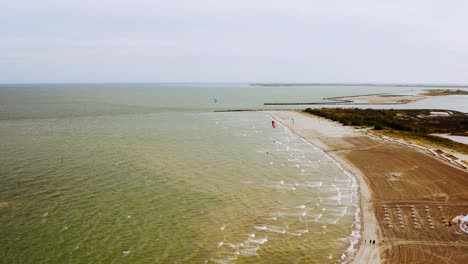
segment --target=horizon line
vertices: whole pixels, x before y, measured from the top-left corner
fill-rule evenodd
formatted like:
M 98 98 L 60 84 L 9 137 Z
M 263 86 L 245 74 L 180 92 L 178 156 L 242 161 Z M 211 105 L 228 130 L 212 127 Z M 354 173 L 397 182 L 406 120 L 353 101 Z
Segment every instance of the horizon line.
M 299 86 L 380 86 L 421 87 L 419 86 L 428 87 L 440 87 L 438 86 L 453 88 L 468 88 L 468 84 L 450 83 L 403 83 L 381 82 L 255 82 L 233 81 L 89 81 L 82 82 L 74 81 L 67 82 L 57 81 L 40 81 L 38 82 L 0 82 L 0 85 L 58 85 L 62 84 L 69 85 L 92 84 L 245 84 L 253 86 L 292 86 L 290 87 Z

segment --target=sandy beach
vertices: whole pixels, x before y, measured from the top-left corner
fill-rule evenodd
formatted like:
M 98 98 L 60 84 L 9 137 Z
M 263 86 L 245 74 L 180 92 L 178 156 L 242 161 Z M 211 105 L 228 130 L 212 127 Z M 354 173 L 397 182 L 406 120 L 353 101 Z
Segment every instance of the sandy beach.
M 463 263 L 468 257 L 468 236 L 462 232 L 457 225 L 449 225 L 449 221 L 455 216 L 468 213 L 468 171 L 448 165 L 445 161 L 435 158 L 427 152 L 392 142 L 384 141 L 368 136 L 352 128 L 314 116 L 292 111 L 264 111 L 286 126 L 292 131 L 323 150 L 357 178 L 359 183 L 360 203 L 362 215 L 361 239 L 358 245 L 358 249 L 353 259 L 354 263 Z M 376 240 L 375 244 L 370 244 L 368 240 Z M 295 118 L 295 125 L 290 121 Z
M 376 94 L 377 95 L 366 95 L 352 96 L 338 97 L 328 98 L 338 102 L 342 102 L 346 104 L 371 104 L 375 105 L 396 104 L 407 104 L 412 103 L 423 100 L 429 97 L 425 95 L 398 95 L 384 94 L 380 95 Z

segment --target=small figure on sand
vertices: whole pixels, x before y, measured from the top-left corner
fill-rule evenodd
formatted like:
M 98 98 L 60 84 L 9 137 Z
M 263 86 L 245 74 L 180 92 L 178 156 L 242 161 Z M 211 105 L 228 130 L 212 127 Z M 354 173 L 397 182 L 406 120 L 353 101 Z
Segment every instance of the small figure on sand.
M 294 116 L 291 120 L 293 125 L 295 124 L 295 119 Z
M 276 128 L 276 123 L 273 119 L 272 122 L 273 123 L 271 123 L 273 128 Z

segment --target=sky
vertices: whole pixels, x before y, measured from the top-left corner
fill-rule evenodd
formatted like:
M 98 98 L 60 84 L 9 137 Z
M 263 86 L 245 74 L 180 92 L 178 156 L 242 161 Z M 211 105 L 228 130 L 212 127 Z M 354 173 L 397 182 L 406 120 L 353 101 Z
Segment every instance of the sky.
M 281 0 L 62 0 L 2 0 L 0 4 L 0 83 L 61 82 L 295 82 L 358 83 L 431 83 L 468 84 L 468 1 L 396 0 L 381 1 L 377 0 Z

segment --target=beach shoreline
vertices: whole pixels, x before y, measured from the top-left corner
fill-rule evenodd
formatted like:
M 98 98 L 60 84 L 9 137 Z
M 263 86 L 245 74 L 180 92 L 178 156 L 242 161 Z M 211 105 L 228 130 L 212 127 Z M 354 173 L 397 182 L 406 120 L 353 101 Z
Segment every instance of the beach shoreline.
M 347 162 L 332 151 L 327 151 L 328 148 L 317 138 L 312 138 L 299 131 L 301 128 L 300 122 L 295 122 L 294 126 L 290 125 L 288 121 L 293 117 L 287 119 L 279 115 L 279 113 L 293 113 L 295 120 L 299 118 L 301 114 L 294 111 L 262 111 L 266 114 L 277 120 L 294 133 L 303 138 L 326 153 L 340 165 L 346 173 L 350 173 L 357 181 L 358 185 L 358 199 L 357 204 L 359 212 L 359 217 L 356 221 L 359 226 L 359 230 L 360 234 L 358 242 L 354 245 L 350 242 L 350 246 L 354 246 L 354 251 L 354 255 L 348 257 L 351 263 L 358 263 L 365 260 L 368 263 L 380 263 L 380 251 L 378 246 L 372 247 L 364 247 L 363 242 L 365 240 L 373 240 L 380 241 L 381 237 L 378 226 L 374 215 L 373 208 L 370 204 L 371 193 L 369 188 L 364 181 L 362 172 L 350 163 Z M 334 136 L 343 136 L 356 133 L 355 131 L 347 131 L 347 133 L 337 124 L 317 117 L 318 123 L 316 124 L 324 122 L 328 123 L 328 129 L 334 128 L 336 135 Z M 315 127 L 319 129 L 320 125 Z
M 452 216 L 456 212 L 468 210 L 466 172 L 449 165 L 425 152 L 393 142 L 386 142 L 367 135 L 355 129 L 318 117 L 294 111 L 261 111 L 281 123 L 294 133 L 322 150 L 357 179 L 361 219 L 360 240 L 355 246 L 355 253 L 352 257 L 352 263 L 395 263 L 406 261 L 408 257 L 416 256 L 415 252 L 430 252 L 445 249 L 446 251 L 431 253 L 427 258 L 431 264 L 447 256 L 446 250 L 465 252 L 468 247 L 468 238 L 462 235 L 455 229 L 448 226 L 444 214 Z M 413 225 L 410 219 L 414 211 L 418 211 L 418 205 L 430 218 L 429 209 L 441 208 L 442 218 L 434 224 L 423 217 L 413 218 Z M 437 173 L 455 175 L 448 180 L 453 180 L 454 186 L 433 184 L 439 180 Z M 430 235 L 437 229 L 444 236 Z M 374 239 L 377 244 L 364 243 Z M 429 162 L 432 167 L 428 168 L 422 167 Z M 402 158 L 394 154 L 402 152 Z M 462 253 L 459 257 L 463 258 L 468 255 Z M 420 190 L 416 189 L 418 185 L 422 186 Z M 400 217 L 405 219 L 402 224 Z M 400 182 L 400 177 L 406 179 Z M 374 170 L 381 170 L 377 174 Z

